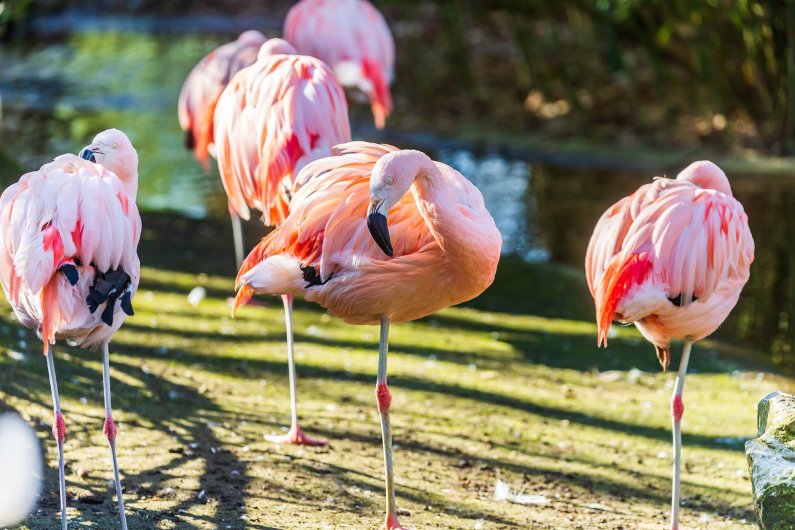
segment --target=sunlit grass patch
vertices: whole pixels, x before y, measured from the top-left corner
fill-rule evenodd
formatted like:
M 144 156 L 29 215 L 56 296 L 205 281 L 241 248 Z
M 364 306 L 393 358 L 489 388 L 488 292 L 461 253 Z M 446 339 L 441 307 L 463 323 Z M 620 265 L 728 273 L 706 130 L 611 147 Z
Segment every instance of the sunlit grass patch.
M 661 373 L 652 349 L 632 328 L 617 328 L 608 349 L 596 349 L 594 324 L 584 315 L 591 307 L 544 310 L 543 292 L 535 291 L 534 311 L 499 312 L 487 309 L 508 293 L 499 277 L 494 290 L 466 307 L 452 308 L 417 322 L 392 327 L 390 361 L 398 500 L 408 524 L 421 528 L 471 528 L 482 519 L 485 528 L 659 527 L 666 517 L 670 482 L 669 397 L 674 375 Z M 290 422 L 282 307 L 279 298 L 264 299 L 265 305 L 246 307 L 232 320 L 227 298 L 233 294 L 232 277 L 146 267 L 135 303 L 136 316 L 129 318 L 111 345 L 115 415 L 120 425 L 119 451 L 131 528 L 323 528 L 369 528 L 380 524 L 382 505 L 382 459 L 374 393 L 378 327 L 346 325 L 313 306 L 298 302 L 295 313 L 299 384 L 299 408 L 307 433 L 331 439 L 329 448 L 274 447 L 262 435 L 279 431 Z M 697 344 L 686 394 L 684 473 L 685 523 L 690 528 L 750 528 L 753 515 L 741 439 L 755 434 L 755 400 L 787 381 L 776 375 L 753 373 L 722 353 L 721 343 Z M 55 352 L 68 433 L 66 447 L 70 517 L 105 529 L 115 521 L 108 454 L 102 431 L 101 368 L 98 355 L 58 345 Z M 50 528 L 56 520 L 57 498 L 54 446 L 49 435 L 50 397 L 40 344 L 31 332 L 21 331 L 4 304 L 0 333 L 5 349 L 0 356 L 0 397 L 6 408 L 16 409 L 36 426 L 47 454 L 47 487 L 39 510 L 25 528 Z M 510 268 L 529 279 L 543 272 L 557 281 L 555 300 L 576 300 L 584 289 L 579 275 L 547 265 L 521 265 L 508 261 Z M 548 504 L 526 506 L 492 500 L 497 479 L 524 493 L 546 496 Z M 195 308 L 186 296 L 197 285 L 207 292 Z

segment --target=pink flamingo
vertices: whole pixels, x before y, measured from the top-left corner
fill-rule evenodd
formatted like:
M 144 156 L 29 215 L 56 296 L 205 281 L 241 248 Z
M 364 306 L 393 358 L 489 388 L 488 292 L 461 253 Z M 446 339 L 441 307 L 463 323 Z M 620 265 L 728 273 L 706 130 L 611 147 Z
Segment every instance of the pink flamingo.
M 684 346 L 671 403 L 674 452 L 672 510 L 672 530 L 678 529 L 680 489 L 681 421 L 684 409 L 682 398 L 685 377 L 692 343 L 713 333 L 731 312 L 749 276 L 749 269 L 754 257 L 754 244 L 743 207 L 733 196 L 727 177 L 719 167 L 707 160 L 688 165 L 675 179 L 659 178 L 616 203 L 603 214 L 596 226 L 588 247 L 585 264 L 588 285 L 595 300 L 598 328 L 598 342 L 606 346 L 609 327 L 612 320 L 635 324 L 645 338 L 653 344 L 664 370 L 670 363 L 670 340 L 683 339 Z
M 302 0 L 291 8 L 286 18 L 284 28 L 284 38 L 294 45 L 299 52 L 320 58 L 332 67 L 342 85 L 358 89 L 369 98 L 376 127 L 382 129 L 392 109 L 392 101 L 389 87 L 394 76 L 394 40 L 387 24 L 381 13 L 368 0 Z
M 239 272 L 235 309 L 249 300 L 254 293 L 299 295 L 328 309 L 333 314 L 352 324 L 381 324 L 376 397 L 381 420 L 386 480 L 386 530 L 400 529 L 395 505 L 390 418 L 391 395 L 386 382 L 389 322 L 404 322 L 421 318 L 439 310 L 475 298 L 492 283 L 500 255 L 501 237 L 479 191 L 458 172 L 421 152 L 362 142 L 354 142 L 335 147 L 335 155 L 309 164 L 298 178 L 307 182 L 294 196 L 288 218 L 252 250 Z
M 299 186 L 295 176 L 308 162 L 330 154 L 333 145 L 350 140 L 348 110 L 343 90 L 328 67 L 319 59 L 295 54 L 294 47 L 280 39 L 271 39 L 263 45 L 256 63 L 236 74 L 218 101 L 214 119 L 218 166 L 228 198 L 235 236 L 235 243 L 238 266 L 242 261 L 243 251 L 240 218 L 249 219 L 251 207 L 263 212 L 262 220 L 267 226 L 281 223 L 289 212 L 290 199 Z M 292 325 L 292 294 L 282 292 L 285 311 L 292 418 L 290 431 L 284 436 L 268 437 L 272 442 L 281 443 L 321 445 L 326 441 L 313 439 L 303 434 L 298 425 Z
M 65 423 L 61 411 L 51 344 L 57 339 L 91 350 L 102 349 L 105 411 L 104 431 L 109 443 L 113 464 L 115 485 L 122 528 L 127 526 L 115 447 L 116 429 L 111 410 L 108 344 L 115 331 L 121 326 L 126 314 L 133 315 L 131 301 L 140 279 L 140 265 L 136 250 L 141 230 L 141 221 L 136 205 L 138 156 L 127 136 L 119 130 L 111 129 L 97 135 L 91 144 L 81 151 L 81 157 L 69 154 L 60 156 L 36 171 L 25 174 L 0 196 L 0 283 L 19 321 L 28 328 L 36 329 L 44 344 L 54 409 L 53 434 L 58 445 L 60 497 L 62 528 L 67 529 L 63 443 L 65 436 Z
M 290 195 L 295 192 L 295 176 L 307 162 L 330 154 L 332 145 L 350 140 L 350 130 L 344 93 L 327 66 L 321 60 L 295 54 L 295 49 L 282 39 L 270 39 L 261 48 L 257 62 L 235 75 L 219 98 L 214 117 L 218 167 L 228 198 L 235 236 L 235 248 L 238 266 L 242 263 L 243 253 L 240 218 L 249 220 L 251 207 L 262 212 L 262 221 L 270 227 L 282 222 L 289 210 Z
M 192 149 L 196 158 L 205 168 L 209 170 L 209 158 L 213 149 L 213 118 L 216 102 L 232 77 L 240 70 L 254 63 L 260 48 L 266 40 L 265 36 L 257 31 L 251 30 L 243 33 L 235 41 L 224 44 L 209 53 L 193 68 L 183 84 L 178 103 L 178 112 L 180 125 L 185 134 L 185 144 L 188 149 Z

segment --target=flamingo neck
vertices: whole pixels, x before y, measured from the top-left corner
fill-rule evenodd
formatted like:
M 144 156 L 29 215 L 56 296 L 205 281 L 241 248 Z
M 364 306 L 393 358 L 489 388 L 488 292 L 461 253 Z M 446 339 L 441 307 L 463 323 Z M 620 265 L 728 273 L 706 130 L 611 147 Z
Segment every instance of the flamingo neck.
M 679 173 L 677 180 L 690 182 L 704 189 L 710 189 L 732 196 L 731 188 L 726 174 L 715 164 L 709 161 L 698 161 L 691 164 Z
M 453 183 L 444 177 L 436 164 L 428 158 L 428 163 L 422 165 L 411 187 L 419 211 L 433 236 L 456 270 L 479 273 L 492 267 L 482 261 L 490 259 L 493 254 L 486 250 L 495 238 L 491 230 L 497 231 L 492 223 L 486 222 L 469 204 L 465 204 L 457 194 L 452 191 Z
M 137 169 L 133 169 L 130 173 L 126 173 L 124 176 L 118 175 L 121 181 L 126 190 L 128 195 L 131 200 L 136 201 L 138 188 L 138 176 Z
M 99 163 L 106 171 L 111 173 L 117 177 L 124 187 L 130 199 L 135 201 L 138 189 L 138 177 L 137 164 L 115 160 L 104 160 Z

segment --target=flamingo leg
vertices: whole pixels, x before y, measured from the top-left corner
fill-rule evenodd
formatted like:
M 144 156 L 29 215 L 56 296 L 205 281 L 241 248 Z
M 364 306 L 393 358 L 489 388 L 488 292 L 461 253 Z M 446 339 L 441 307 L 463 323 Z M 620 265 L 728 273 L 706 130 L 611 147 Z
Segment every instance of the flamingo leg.
M 241 220 L 239 216 L 232 212 L 230 207 L 230 215 L 232 224 L 233 238 L 235 250 L 235 255 L 237 268 L 239 269 L 242 264 L 244 257 L 244 250 Z
M 120 478 L 115 443 L 117 430 L 112 416 L 110 380 L 109 369 L 109 353 L 108 344 L 106 343 L 102 346 L 103 352 L 103 382 L 105 413 L 105 418 L 103 431 L 108 440 L 111 454 L 114 472 L 114 479 L 118 503 L 118 508 L 122 530 L 128 530 Z
M 58 446 L 58 454 L 59 484 L 61 515 L 61 526 L 63 530 L 67 530 L 66 497 L 64 457 L 65 422 L 61 412 L 57 381 L 52 350 L 45 337 L 45 354 L 47 362 L 50 386 L 53 403 L 54 421 L 52 428 L 52 432 Z
M 288 355 L 288 366 L 291 404 L 291 427 L 287 434 L 283 435 L 266 436 L 266 439 L 274 443 L 300 445 L 322 446 L 327 444 L 326 440 L 312 438 L 304 434 L 301 430 L 298 423 L 296 383 L 296 375 L 294 355 L 294 345 L 292 325 L 292 319 L 293 295 L 282 295 L 282 299 L 285 311 L 286 335 Z
M 392 441 L 389 411 L 391 407 L 391 396 L 387 382 L 388 333 L 390 321 L 388 317 L 382 317 L 381 324 L 377 380 L 376 389 L 376 397 L 381 420 L 382 437 L 384 456 L 386 492 L 386 520 L 381 530 L 403 530 L 397 518 L 394 487 L 394 481 L 392 455 Z
M 683 350 L 678 373 L 671 402 L 671 406 L 673 429 L 674 460 L 673 465 L 671 516 L 671 530 L 678 530 L 679 526 L 681 450 L 682 445 L 681 430 L 681 420 L 684 410 L 684 406 L 682 398 L 685 379 L 692 343 L 691 339 L 686 339 L 683 346 Z

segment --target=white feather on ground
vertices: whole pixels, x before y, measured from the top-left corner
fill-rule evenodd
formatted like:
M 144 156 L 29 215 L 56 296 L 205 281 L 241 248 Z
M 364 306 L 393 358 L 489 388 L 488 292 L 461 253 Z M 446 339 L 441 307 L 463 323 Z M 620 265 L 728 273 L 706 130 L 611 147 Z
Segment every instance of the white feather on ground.
M 506 483 L 498 479 L 495 484 L 494 499 L 497 501 L 508 501 L 516 504 L 531 505 L 535 505 L 546 504 L 550 502 L 546 496 L 542 495 L 525 495 L 520 493 L 514 493 L 510 490 L 510 486 Z

